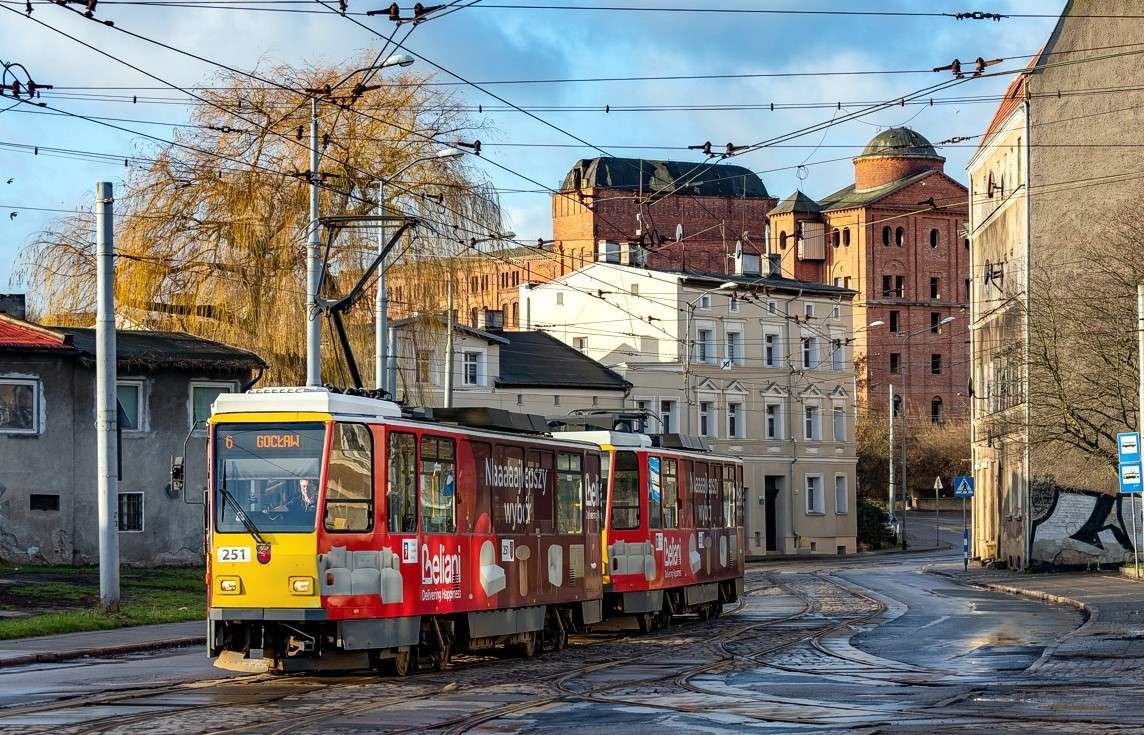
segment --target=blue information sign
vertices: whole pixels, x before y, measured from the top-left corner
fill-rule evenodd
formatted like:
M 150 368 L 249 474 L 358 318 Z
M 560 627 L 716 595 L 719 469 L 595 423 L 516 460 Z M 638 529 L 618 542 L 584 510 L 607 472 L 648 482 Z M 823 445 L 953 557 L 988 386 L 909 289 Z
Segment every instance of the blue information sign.
M 1117 433 L 1118 455 L 1120 464 L 1137 463 L 1141 463 L 1140 434 L 1136 432 Z
M 1141 462 L 1130 462 L 1126 463 L 1122 462 L 1119 467 L 1120 491 L 1121 494 L 1132 494 L 1141 492 L 1142 488 L 1141 471 Z
M 954 496 L 959 497 L 970 498 L 974 496 L 974 491 L 975 487 L 974 478 L 970 476 L 956 476 L 954 479 Z

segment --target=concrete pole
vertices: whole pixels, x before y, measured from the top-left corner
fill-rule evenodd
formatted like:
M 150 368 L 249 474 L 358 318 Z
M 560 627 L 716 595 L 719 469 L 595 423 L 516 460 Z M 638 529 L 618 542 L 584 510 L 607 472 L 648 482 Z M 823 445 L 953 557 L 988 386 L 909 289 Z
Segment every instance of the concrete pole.
M 692 430 L 691 413 L 692 392 L 691 387 L 691 361 L 692 345 L 690 337 L 692 317 L 698 299 L 702 297 L 702 293 L 695 301 L 688 304 L 686 316 L 683 342 L 684 400 L 685 404 L 684 417 L 685 427 L 679 433 L 684 434 L 690 434 Z M 666 432 L 666 428 L 661 426 L 661 431 Z
M 321 374 L 321 339 L 320 316 L 316 308 L 316 300 L 318 296 L 320 271 L 319 187 L 318 102 L 316 97 L 311 99 L 310 158 L 310 221 L 309 236 L 306 252 L 306 284 L 306 383 L 310 386 L 318 386 L 322 385 Z
M 444 394 L 444 406 L 450 409 L 453 405 L 454 361 L 454 345 L 453 292 L 452 275 L 451 272 L 448 276 L 447 291 L 447 329 L 445 355 Z
M 891 518 L 895 523 L 897 529 L 896 516 L 894 444 L 894 389 L 892 384 L 889 384 L 889 472 L 888 505 L 889 514 Z
M 385 389 L 386 385 L 388 322 L 388 295 L 386 283 L 386 265 L 384 261 L 379 263 L 375 311 L 375 384 L 378 389 Z M 384 180 L 378 180 L 378 199 L 377 214 L 382 217 L 385 213 L 384 198 Z M 379 221 L 377 230 L 378 236 L 377 245 L 379 254 L 384 251 L 385 243 L 385 226 L 383 221 Z
M 907 506 L 909 498 L 908 473 L 908 447 L 909 429 L 908 425 L 909 403 L 908 383 L 910 352 L 910 339 L 912 334 L 907 336 L 904 342 L 902 389 L 903 409 L 901 463 L 901 489 L 902 505 L 901 528 L 901 549 L 906 550 L 908 546 L 906 524 Z
M 113 185 L 109 182 L 99 182 L 96 191 L 97 267 L 96 369 L 96 409 L 98 510 L 101 607 L 116 610 L 120 600 L 118 531 L 117 414 L 117 399 L 116 380 L 117 374 L 114 278 Z
M 388 356 L 387 389 L 390 395 L 390 400 L 397 400 L 397 386 L 398 382 L 397 369 L 397 330 L 391 326 L 388 329 L 389 348 L 388 346 Z
M 1138 331 L 1138 411 L 1137 430 L 1144 433 L 1144 284 L 1138 284 L 1137 291 Z M 1141 502 L 1141 534 L 1144 535 L 1144 502 Z M 1139 578 L 1139 569 L 1137 560 L 1137 578 Z M 1136 546 L 1136 541 L 1134 537 L 1134 546 Z

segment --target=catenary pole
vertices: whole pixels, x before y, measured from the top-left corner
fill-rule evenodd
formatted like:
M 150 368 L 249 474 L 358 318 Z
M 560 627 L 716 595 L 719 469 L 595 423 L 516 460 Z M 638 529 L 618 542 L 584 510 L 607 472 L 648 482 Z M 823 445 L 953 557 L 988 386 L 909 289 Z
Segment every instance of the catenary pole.
M 116 374 L 117 369 L 114 291 L 114 260 L 113 185 L 109 182 L 99 182 L 96 187 L 97 243 L 96 396 L 97 469 L 100 587 L 101 606 L 106 609 L 117 609 L 120 601 L 118 532 L 117 409 Z
M 1137 285 L 1138 333 L 1138 410 L 1137 429 L 1144 435 L 1144 284 Z M 1144 535 L 1144 502 L 1141 502 L 1141 534 Z M 1137 558 L 1136 574 L 1139 579 L 1139 562 Z M 1134 547 L 1138 546 L 1134 537 Z M 1133 508 L 1133 515 L 1135 518 L 1135 508 Z
M 387 386 L 386 376 L 387 364 L 388 318 L 388 295 L 386 283 L 386 265 L 383 259 L 378 265 L 377 296 L 375 303 L 375 384 L 378 389 L 385 390 Z M 385 179 L 378 179 L 378 198 L 377 213 L 379 217 L 385 215 L 384 196 Z M 379 254 L 385 251 L 385 224 L 383 220 L 378 220 L 377 245 Z
M 889 473 L 888 506 L 890 516 L 895 528 L 897 530 L 895 496 L 895 473 L 894 450 L 894 388 L 891 383 L 889 386 L 889 411 L 888 415 L 889 419 Z
M 320 268 L 319 191 L 318 104 L 317 98 L 312 96 L 311 103 L 310 147 L 310 197 L 309 208 L 310 220 L 309 235 L 306 250 L 306 311 L 307 315 L 306 330 L 306 383 L 310 386 L 321 386 L 321 361 L 320 354 L 321 344 L 320 315 L 316 307 L 319 287 Z
M 447 329 L 445 355 L 445 366 L 444 406 L 448 408 L 453 407 L 454 361 L 454 340 L 453 293 L 452 272 L 448 275 L 447 290 L 447 310 L 446 323 Z

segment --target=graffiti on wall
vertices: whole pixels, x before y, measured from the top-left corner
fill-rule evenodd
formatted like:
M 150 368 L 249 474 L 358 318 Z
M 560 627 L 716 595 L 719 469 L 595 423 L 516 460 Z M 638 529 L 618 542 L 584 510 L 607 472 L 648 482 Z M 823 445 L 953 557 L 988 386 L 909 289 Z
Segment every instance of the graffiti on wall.
M 1133 550 L 1131 533 L 1127 531 L 1133 506 L 1126 496 L 1111 495 L 1094 491 L 1062 487 L 1054 483 L 1042 480 L 1032 483 L 1032 507 L 1033 505 L 1031 559 L 1034 564 L 1061 566 L 1121 563 L 1131 558 Z

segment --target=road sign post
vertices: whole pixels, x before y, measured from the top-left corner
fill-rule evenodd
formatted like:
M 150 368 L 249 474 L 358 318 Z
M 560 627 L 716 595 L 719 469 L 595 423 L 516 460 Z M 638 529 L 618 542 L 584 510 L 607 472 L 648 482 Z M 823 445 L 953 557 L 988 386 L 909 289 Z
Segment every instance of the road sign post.
M 956 476 L 954 479 L 954 497 L 961 497 L 962 503 L 963 527 L 963 570 L 968 571 L 969 551 L 969 540 L 966 510 L 966 499 L 974 497 L 974 478 L 967 476 Z
M 1138 579 L 1140 575 L 1139 551 L 1134 496 L 1144 489 L 1142 485 L 1141 438 L 1139 432 L 1125 432 L 1117 434 L 1117 441 L 1119 465 L 1119 491 L 1121 495 L 1128 495 L 1133 496 L 1131 514 L 1133 521 L 1133 545 L 1135 573 Z
M 936 476 L 934 481 L 935 505 L 935 548 L 940 547 L 940 492 L 943 488 L 942 482 L 940 476 Z

